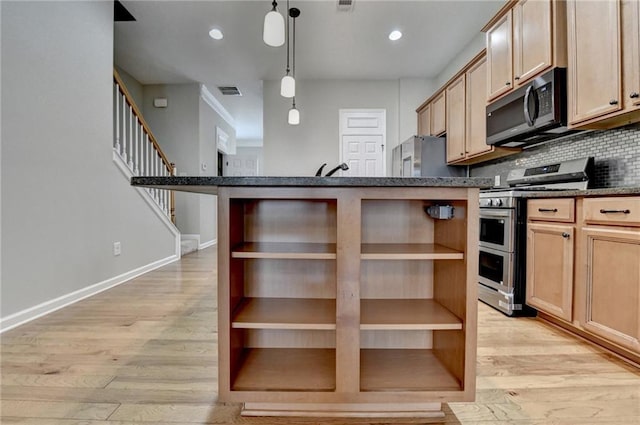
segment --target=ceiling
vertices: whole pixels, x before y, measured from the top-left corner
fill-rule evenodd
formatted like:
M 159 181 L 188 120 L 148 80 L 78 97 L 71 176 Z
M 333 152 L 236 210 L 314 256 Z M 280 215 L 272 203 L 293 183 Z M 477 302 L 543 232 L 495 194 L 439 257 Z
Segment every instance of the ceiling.
M 115 23 L 115 63 L 143 84 L 204 83 L 235 118 L 237 139 L 262 139 L 262 80 L 279 80 L 285 73 L 286 47 L 275 48 L 265 45 L 262 40 L 263 17 L 271 7 L 269 0 L 187 1 L 121 0 L 137 21 Z M 345 12 L 337 10 L 337 0 L 290 0 L 290 6 L 301 9 L 301 15 L 296 22 L 296 77 L 301 82 L 308 79 L 371 79 L 434 78 L 478 33 L 503 4 L 505 0 L 487 0 L 403 1 L 355 0 L 352 11 Z M 215 86 L 236 85 L 242 93 L 242 97 L 222 96 Z M 214 27 L 223 30 L 224 38 L 218 41 L 211 39 L 207 33 Z M 388 34 L 395 29 L 402 31 L 404 36 L 397 42 L 389 41 Z M 286 2 L 280 1 L 279 10 L 286 11 Z

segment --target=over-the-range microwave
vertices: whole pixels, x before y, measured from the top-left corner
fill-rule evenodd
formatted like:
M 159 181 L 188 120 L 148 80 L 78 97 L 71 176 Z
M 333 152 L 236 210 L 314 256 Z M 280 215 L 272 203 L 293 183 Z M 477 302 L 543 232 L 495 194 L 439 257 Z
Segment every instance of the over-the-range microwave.
M 487 132 L 487 144 L 491 145 L 509 147 L 517 147 L 539 143 L 554 138 L 561 137 L 573 132 L 567 128 L 567 109 L 566 68 L 555 68 L 535 78 L 528 84 L 517 89 L 511 93 L 487 106 L 486 128 Z

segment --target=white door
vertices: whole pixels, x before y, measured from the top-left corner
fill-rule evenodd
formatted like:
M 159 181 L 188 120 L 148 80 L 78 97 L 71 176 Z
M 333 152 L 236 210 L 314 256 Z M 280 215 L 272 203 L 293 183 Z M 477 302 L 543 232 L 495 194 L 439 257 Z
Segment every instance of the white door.
M 352 176 L 381 177 L 386 175 L 385 158 L 386 130 L 386 110 L 376 109 L 364 109 L 360 110 L 340 109 L 340 162 L 344 162 L 349 166 L 349 170 L 341 172 L 340 176 Z
M 259 167 L 257 155 L 245 154 L 239 155 L 226 155 L 224 174 L 226 176 L 254 176 L 258 175 L 258 167 Z

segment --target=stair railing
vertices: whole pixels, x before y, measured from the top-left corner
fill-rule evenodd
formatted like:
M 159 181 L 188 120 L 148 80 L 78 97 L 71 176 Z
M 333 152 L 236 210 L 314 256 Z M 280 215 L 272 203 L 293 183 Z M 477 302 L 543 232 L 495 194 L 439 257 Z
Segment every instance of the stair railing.
M 126 88 L 118 72 L 114 68 L 114 144 L 113 149 L 127 165 L 133 175 L 138 176 L 175 176 L 175 164 L 170 162 L 160 147 L 156 139 L 135 103 L 132 96 Z M 173 191 L 158 189 L 147 189 L 151 196 L 166 215 L 175 225 L 175 199 Z

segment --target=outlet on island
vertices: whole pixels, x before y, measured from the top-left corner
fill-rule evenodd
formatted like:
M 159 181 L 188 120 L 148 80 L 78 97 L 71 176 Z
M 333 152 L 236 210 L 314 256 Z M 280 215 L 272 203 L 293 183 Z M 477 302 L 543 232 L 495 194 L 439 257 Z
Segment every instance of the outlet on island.
M 119 241 L 113 243 L 113 255 L 115 256 L 119 256 L 121 253 L 121 244 Z

